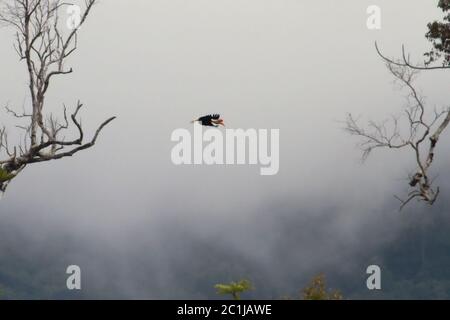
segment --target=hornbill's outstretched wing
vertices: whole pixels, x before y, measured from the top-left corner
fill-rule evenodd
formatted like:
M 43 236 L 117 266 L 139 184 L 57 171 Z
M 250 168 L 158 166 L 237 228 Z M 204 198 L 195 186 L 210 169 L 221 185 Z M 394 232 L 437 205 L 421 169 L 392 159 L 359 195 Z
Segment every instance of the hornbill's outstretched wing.
M 202 123 L 203 126 L 214 126 L 212 122 L 212 120 L 216 120 L 220 119 L 220 114 L 214 114 L 205 116 L 199 118 L 198 121 Z
M 220 119 L 220 115 L 218 114 L 213 114 L 211 115 L 207 115 L 199 118 L 198 121 L 210 121 L 214 119 L 215 120 L 216 120 Z

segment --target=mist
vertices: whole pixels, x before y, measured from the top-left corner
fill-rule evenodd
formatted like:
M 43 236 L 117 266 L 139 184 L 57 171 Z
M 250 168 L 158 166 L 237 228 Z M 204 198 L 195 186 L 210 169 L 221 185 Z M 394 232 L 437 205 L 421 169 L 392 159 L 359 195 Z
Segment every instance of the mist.
M 256 284 L 250 298 L 277 298 L 298 293 L 316 273 L 325 272 L 332 286 L 341 287 L 349 297 L 365 287 L 365 268 L 372 263 L 384 263 L 379 257 L 412 227 L 420 226 L 425 215 L 445 214 L 448 202 L 443 195 L 434 210 L 414 203 L 400 214 L 395 196 L 407 193 L 407 175 L 415 166 L 408 152 L 379 150 L 363 163 L 355 139 L 344 133 L 342 122 L 348 112 L 378 121 L 402 110 L 405 93 L 393 87 L 391 76 L 374 50 L 375 40 L 389 56 L 400 56 L 403 43 L 417 62 L 430 47 L 424 36 L 427 23 L 441 16 L 435 6 L 418 0 L 378 1 L 382 11 L 382 30 L 370 31 L 366 27 L 368 1 L 351 0 L 340 3 L 330 0 L 318 3 L 289 0 L 225 0 L 213 1 L 151 0 L 107 0 L 97 4 L 79 36 L 79 49 L 70 61 L 74 74 L 58 78 L 49 91 L 49 109 L 59 111 L 63 103 L 73 108 L 79 98 L 86 106 L 81 119 L 89 137 L 94 133 L 96 126 L 109 116 L 118 116 L 102 133 L 95 147 L 70 159 L 30 166 L 12 182 L 0 203 L 0 262 L 15 273 L 0 273 L 0 288 L 10 298 L 63 298 L 188 299 L 217 298 L 213 284 L 247 278 Z M 176 166 L 171 162 L 172 132 L 181 127 L 192 131 L 191 119 L 209 113 L 220 113 L 230 128 L 280 129 L 280 170 L 275 176 L 260 176 L 258 166 Z M 14 53 L 12 29 L 0 28 L 0 55 L 1 71 L 0 102 L 20 109 L 28 104 L 25 67 Z M 443 72 L 423 73 L 418 82 L 430 105 L 446 105 L 448 98 L 448 75 Z M 444 195 L 447 191 L 449 152 L 442 148 L 433 166 Z M 65 288 L 67 265 L 78 264 L 82 271 L 82 291 L 73 293 Z M 0 122 L 13 129 L 15 121 L 2 112 Z M 442 137 L 443 146 L 450 137 Z

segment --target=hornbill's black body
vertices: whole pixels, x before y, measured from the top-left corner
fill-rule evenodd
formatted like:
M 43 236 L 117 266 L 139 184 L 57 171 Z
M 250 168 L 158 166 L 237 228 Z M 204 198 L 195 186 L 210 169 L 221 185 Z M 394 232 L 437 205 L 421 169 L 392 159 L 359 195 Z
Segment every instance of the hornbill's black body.
M 201 125 L 206 126 L 217 127 L 220 125 L 224 125 L 222 119 L 220 119 L 220 115 L 218 114 L 211 114 L 213 115 L 209 115 L 201 117 L 196 120 L 192 121 L 194 122 L 198 122 L 197 121 L 201 123 Z

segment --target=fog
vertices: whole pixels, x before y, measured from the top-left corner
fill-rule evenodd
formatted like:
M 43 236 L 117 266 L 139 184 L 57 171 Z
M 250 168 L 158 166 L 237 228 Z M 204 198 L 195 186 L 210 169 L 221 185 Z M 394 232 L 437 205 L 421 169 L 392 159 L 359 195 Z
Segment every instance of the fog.
M 102 133 L 95 147 L 68 159 L 30 166 L 12 182 L 0 204 L 0 264 L 13 264 L 22 287 L 15 288 L 19 297 L 100 298 L 215 298 L 214 284 L 249 277 L 257 287 L 251 297 L 276 298 L 299 291 L 314 274 L 325 272 L 331 276 L 362 277 L 360 285 L 364 286 L 365 267 L 373 262 L 374 252 L 396 239 L 397 232 L 415 221 L 411 212 L 420 212 L 422 207 L 414 204 L 401 214 L 393 195 L 406 193 L 407 174 L 415 167 L 408 152 L 378 150 L 363 164 L 355 139 L 344 132 L 342 122 L 348 112 L 370 119 L 379 119 L 402 111 L 405 93 L 392 86 L 392 78 L 375 52 L 374 41 L 390 56 L 400 56 L 402 43 L 410 51 L 413 59 L 420 62 L 429 45 L 424 36 L 427 23 L 441 16 L 431 3 L 415 0 L 377 1 L 382 10 L 382 29 L 374 31 L 366 28 L 366 9 L 372 2 L 359 0 L 310 2 L 294 0 L 189 0 L 109 0 L 98 3 L 81 31 L 78 50 L 70 61 L 74 74 L 57 78 L 49 92 L 49 110 L 60 110 L 62 104 L 74 107 L 79 98 L 85 105 L 82 115 L 86 135 L 91 137 L 99 123 L 110 116 L 118 116 Z M 274 176 L 260 176 L 258 166 L 174 166 L 171 161 L 171 133 L 178 128 L 192 128 L 190 120 L 208 113 L 220 113 L 229 128 L 280 129 L 280 172 Z M 12 29 L 0 28 L 0 54 L 1 70 L 0 102 L 20 109 L 28 104 L 25 67 L 14 54 Z M 422 74 L 418 82 L 430 105 L 444 105 L 448 99 L 448 74 L 440 71 Z M 65 268 L 70 264 L 80 265 L 84 290 L 75 293 L 65 290 Z M 444 165 L 449 162 L 450 153 L 440 149 L 434 166 L 441 182 L 449 177 Z M 14 120 L 2 113 L 0 121 L 13 129 Z

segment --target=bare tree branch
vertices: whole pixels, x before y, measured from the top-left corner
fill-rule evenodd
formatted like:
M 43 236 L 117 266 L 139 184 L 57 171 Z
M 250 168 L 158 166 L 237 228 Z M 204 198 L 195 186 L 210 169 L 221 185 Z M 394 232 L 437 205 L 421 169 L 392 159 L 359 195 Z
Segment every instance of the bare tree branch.
M 363 152 L 363 160 L 375 149 L 379 148 L 400 149 L 408 149 L 412 151 L 417 168 L 408 181 L 411 189 L 405 201 L 396 196 L 401 203 L 400 209 L 404 208 L 409 202 L 415 199 L 425 202 L 431 205 L 434 204 L 440 192 L 439 187 L 433 188 L 433 182 L 429 175 L 430 169 L 435 158 L 435 152 L 440 136 L 447 128 L 450 122 L 450 108 L 444 108 L 443 110 L 430 112 L 426 106 L 425 100 L 419 93 L 414 85 L 414 80 L 419 70 L 401 62 L 394 62 L 385 59 L 387 68 L 404 89 L 408 89 L 407 104 L 402 115 L 377 123 L 370 121 L 365 127 L 360 125 L 359 121 L 350 114 L 347 117 L 345 129 L 349 134 L 362 138 L 359 145 Z
M 66 107 L 63 105 L 63 121 L 59 121 L 52 113 L 46 114 L 45 110 L 46 102 L 45 98 L 54 77 L 67 75 L 73 72 L 73 68 L 66 68 L 65 63 L 68 57 L 76 51 L 78 44 L 78 32 L 86 20 L 97 0 L 84 0 L 85 5 L 79 17 L 79 23 L 65 34 L 64 29 L 68 27 L 61 23 L 59 18 L 61 9 L 73 5 L 59 0 L 0 0 L 0 23 L 15 28 L 15 41 L 14 48 L 21 60 L 26 64 L 28 76 L 28 89 L 31 102 L 31 110 L 20 113 L 7 106 L 5 108 L 7 113 L 19 120 L 28 121 L 26 125 L 15 125 L 26 133 L 21 144 L 11 147 L 9 143 L 6 128 L 0 129 L 0 192 L 5 190 L 10 181 L 29 164 L 59 159 L 70 156 L 94 146 L 100 133 L 116 117 L 111 117 L 100 124 L 93 137 L 89 142 L 84 143 L 84 131 L 80 121 L 77 116 L 83 105 L 79 102 L 70 118 L 78 133 L 77 137 L 70 140 L 65 140 L 63 132 L 70 129 Z
M 424 66 L 416 65 L 411 63 L 410 60 L 409 56 L 407 56 L 404 45 L 402 45 L 402 61 L 396 61 L 393 59 L 389 58 L 382 53 L 378 46 L 377 42 L 375 42 L 375 47 L 377 52 L 380 57 L 388 63 L 394 65 L 402 67 L 406 67 L 417 70 L 430 70 L 445 69 L 449 69 L 450 65 L 434 66 L 429 66 L 424 62 Z

